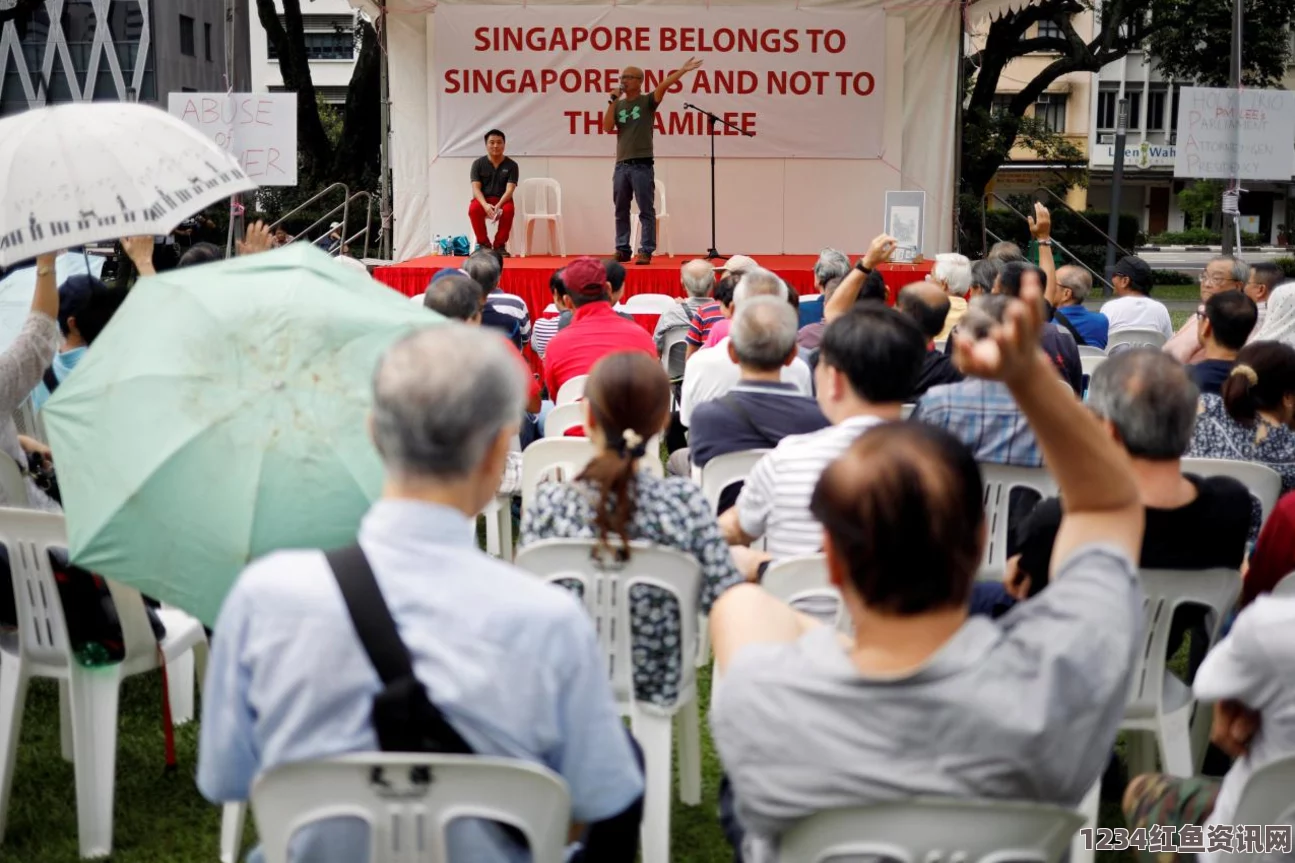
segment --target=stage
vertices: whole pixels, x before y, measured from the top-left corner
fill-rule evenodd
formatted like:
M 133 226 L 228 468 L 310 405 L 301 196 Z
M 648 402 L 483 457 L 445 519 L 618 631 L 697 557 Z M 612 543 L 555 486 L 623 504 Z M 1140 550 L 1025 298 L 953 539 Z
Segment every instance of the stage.
M 522 297 L 528 306 L 532 320 L 537 320 L 552 300 L 548 285 L 551 274 L 575 259 L 570 257 L 531 256 L 506 258 L 500 285 L 506 292 Z M 373 277 L 409 297 L 424 292 L 433 275 L 441 269 L 461 266 L 463 257 L 429 256 L 375 269 Z M 649 266 L 625 264 L 627 274 L 625 297 L 643 293 L 658 293 L 683 297 L 678 269 L 692 257 L 657 256 Z M 817 293 L 812 274 L 817 255 L 755 255 L 760 265 L 776 273 L 801 295 Z M 932 267 L 931 261 L 917 264 L 887 264 L 880 269 L 893 297 L 907 284 L 922 280 Z

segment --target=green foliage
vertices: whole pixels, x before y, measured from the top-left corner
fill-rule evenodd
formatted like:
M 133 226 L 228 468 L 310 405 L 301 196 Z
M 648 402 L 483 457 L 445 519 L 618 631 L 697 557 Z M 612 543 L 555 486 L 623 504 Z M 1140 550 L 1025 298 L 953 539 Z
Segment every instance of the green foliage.
M 1176 196 L 1179 208 L 1189 218 L 1189 225 L 1203 225 L 1206 216 L 1218 211 L 1221 206 L 1221 197 L 1224 190 L 1223 184 L 1218 181 L 1197 181 L 1187 186 Z
M 1180 245 L 1199 246 L 1222 245 L 1222 236 L 1220 231 L 1201 228 L 1194 228 L 1183 231 L 1156 234 L 1149 238 L 1149 242 L 1156 245 Z M 1242 232 L 1242 246 L 1255 246 L 1264 244 L 1264 238 L 1258 234 L 1246 232 Z
M 1152 274 L 1153 284 L 1158 286 L 1163 285 L 1194 285 L 1198 283 L 1198 279 L 1190 274 L 1175 270 L 1153 269 Z M 1163 296 L 1157 297 L 1163 299 Z
M 1080 261 L 1097 272 L 1103 272 L 1106 256 L 1106 242 L 1103 236 L 1076 214 L 1058 207 L 1051 211 L 1053 225 L 1052 237 Z M 1007 210 L 990 210 L 987 214 L 986 229 L 1004 240 L 1015 242 L 1024 249 L 1030 241 L 1028 226 L 1021 218 Z M 1127 249 L 1134 249 L 1139 238 L 1139 223 L 1133 215 L 1121 215 L 1117 232 L 1117 243 Z M 1107 226 L 1108 213 L 1089 210 L 1081 215 L 1103 232 Z M 1022 195 L 1023 200 L 1013 197 L 1010 201 L 1020 212 L 1031 212 L 1032 200 Z M 1070 263 L 1070 259 L 1058 248 L 1055 253 L 1058 264 Z M 979 254 L 980 243 L 977 237 L 973 250 L 973 257 Z M 991 236 L 988 244 L 995 242 Z
M 1295 257 L 1284 256 L 1272 260 L 1272 262 L 1281 268 L 1287 278 L 1295 278 Z
M 1164 25 L 1150 36 L 1148 44 L 1159 71 L 1169 79 L 1196 82 L 1203 86 L 1225 87 L 1229 82 L 1228 66 L 1232 28 L 1232 3 L 1227 0 L 1151 0 L 1152 17 L 1165 16 Z M 1295 19 L 1295 4 L 1288 0 L 1245 0 L 1243 34 L 1243 84 L 1252 87 L 1279 87 L 1290 57 L 1290 27 Z M 1142 10 L 1142 4 L 1131 4 L 1131 8 Z

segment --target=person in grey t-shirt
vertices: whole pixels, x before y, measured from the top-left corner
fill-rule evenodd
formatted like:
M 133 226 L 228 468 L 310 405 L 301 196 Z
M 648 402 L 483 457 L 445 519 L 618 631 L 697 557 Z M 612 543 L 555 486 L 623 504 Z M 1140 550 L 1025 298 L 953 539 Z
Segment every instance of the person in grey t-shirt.
M 981 477 L 968 449 L 945 432 L 913 423 L 885 424 L 866 433 L 825 470 L 810 507 L 823 526 L 829 578 L 840 592 L 856 633 L 850 640 L 798 613 L 753 584 L 734 586 L 715 603 L 710 616 L 715 653 L 723 678 L 713 695 L 710 716 L 716 746 L 732 785 L 747 863 L 769 859 L 780 834 L 819 811 L 923 795 L 1013 799 L 1076 805 L 1103 771 L 1121 719 L 1142 621 L 1142 597 L 1134 566 L 1143 533 L 1143 512 L 1128 457 L 1077 399 L 1055 384 L 1055 372 L 1037 344 L 1043 323 L 1040 291 L 1030 286 L 983 340 L 955 335 L 956 360 L 964 373 L 1004 381 L 1032 425 L 1067 506 L 1052 557 L 1056 583 L 996 621 L 968 615 L 968 600 L 986 542 Z

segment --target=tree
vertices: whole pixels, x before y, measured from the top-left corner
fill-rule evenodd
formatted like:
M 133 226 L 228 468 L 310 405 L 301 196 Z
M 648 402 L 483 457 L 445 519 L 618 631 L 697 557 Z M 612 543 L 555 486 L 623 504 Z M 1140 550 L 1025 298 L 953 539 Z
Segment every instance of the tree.
M 1188 226 L 1193 227 L 1204 227 L 1206 215 L 1216 212 L 1219 208 L 1223 187 L 1222 183 L 1215 181 L 1198 181 L 1186 187 L 1177 196 L 1179 208 L 1188 218 Z
M 300 188 L 313 192 L 333 182 L 343 182 L 355 190 L 376 188 L 379 172 L 380 124 L 379 80 L 381 59 L 377 35 L 371 24 L 361 18 L 357 35 L 359 49 L 342 116 L 341 135 L 336 145 L 330 138 L 321 115 L 307 54 L 300 0 L 281 0 L 284 15 L 281 22 L 274 0 L 256 0 L 257 13 L 270 44 L 274 46 L 285 88 L 298 94 L 298 135 L 300 158 Z
M 990 24 L 981 49 L 967 56 L 964 72 L 972 88 L 964 113 L 962 171 L 963 192 L 977 201 L 1028 127 L 1025 114 L 1047 88 L 1064 75 L 1075 72 L 1097 72 L 1108 63 L 1124 57 L 1132 49 L 1146 45 L 1154 51 L 1160 71 L 1179 81 L 1227 82 L 1228 40 L 1231 28 L 1231 0 L 1038 0 L 1032 5 L 1005 14 Z M 1246 48 L 1244 56 L 1247 83 L 1266 86 L 1281 77 L 1290 51 L 1287 29 L 1295 18 L 1295 4 L 1288 0 L 1246 0 Z M 994 98 L 1002 82 L 1005 69 L 1012 60 L 1036 52 L 1051 52 L 1055 59 L 1011 96 L 1005 110 L 994 112 Z M 1077 34 L 1071 18 L 1086 11 L 1096 12 L 1098 31 L 1087 42 Z M 1046 21 L 1056 25 L 1057 35 L 1027 36 L 1035 25 Z

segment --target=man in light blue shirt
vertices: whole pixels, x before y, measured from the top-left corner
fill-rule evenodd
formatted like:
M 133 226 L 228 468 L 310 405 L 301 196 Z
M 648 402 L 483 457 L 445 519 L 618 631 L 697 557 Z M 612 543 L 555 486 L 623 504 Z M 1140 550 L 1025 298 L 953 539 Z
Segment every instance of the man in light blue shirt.
M 613 700 L 592 623 L 575 597 L 476 550 L 475 517 L 495 493 L 526 395 L 526 382 L 506 343 L 492 332 L 455 323 L 424 330 L 390 348 L 374 378 L 373 438 L 388 475 L 383 496 L 363 519 L 358 539 L 430 698 L 476 753 L 539 762 L 561 775 L 570 789 L 573 822 L 592 825 L 636 809 L 643 791 L 642 775 Z M 319 550 L 275 553 L 248 566 L 224 602 L 215 632 L 203 703 L 198 785 L 211 801 L 246 800 L 255 777 L 285 763 L 379 749 L 369 713 L 381 683 L 355 633 L 336 582 Z M 338 819 L 301 831 L 294 841 L 294 858 L 312 863 L 356 863 L 367 859 L 367 831 L 356 821 Z M 485 821 L 458 821 L 448 830 L 452 861 L 525 861 L 530 855 Z

